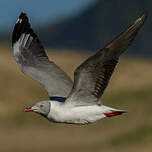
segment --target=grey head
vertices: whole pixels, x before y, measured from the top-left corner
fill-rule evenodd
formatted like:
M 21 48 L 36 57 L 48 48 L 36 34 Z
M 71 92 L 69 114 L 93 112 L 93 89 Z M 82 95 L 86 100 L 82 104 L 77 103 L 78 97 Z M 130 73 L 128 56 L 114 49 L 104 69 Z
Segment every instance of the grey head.
M 50 110 L 50 106 L 51 106 L 49 101 L 39 101 L 41 102 L 37 102 L 36 104 L 29 108 L 24 109 L 24 112 L 35 112 L 45 117 L 47 117 L 48 113 L 49 115 Z

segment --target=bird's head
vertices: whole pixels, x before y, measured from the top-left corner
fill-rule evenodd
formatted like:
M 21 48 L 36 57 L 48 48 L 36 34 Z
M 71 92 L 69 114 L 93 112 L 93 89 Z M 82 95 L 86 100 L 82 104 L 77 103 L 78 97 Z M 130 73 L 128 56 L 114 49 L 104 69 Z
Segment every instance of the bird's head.
M 46 117 L 49 113 L 50 111 L 50 102 L 48 101 L 40 101 L 42 102 L 37 102 L 36 104 L 29 108 L 25 108 L 24 111 L 25 112 L 35 112 L 42 115 Z

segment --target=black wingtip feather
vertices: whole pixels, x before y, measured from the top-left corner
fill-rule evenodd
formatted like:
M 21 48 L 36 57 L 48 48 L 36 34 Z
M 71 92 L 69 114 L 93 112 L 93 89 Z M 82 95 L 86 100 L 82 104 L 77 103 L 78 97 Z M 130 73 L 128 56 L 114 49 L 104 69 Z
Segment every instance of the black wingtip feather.
M 36 37 L 37 37 L 36 35 L 31 28 L 28 18 L 26 14 L 27 13 L 21 12 L 21 14 L 20 14 L 18 19 L 17 20 L 16 24 L 15 24 L 12 36 L 12 45 L 19 40 L 20 36 L 24 33 L 29 34 L 35 38 Z
M 27 17 L 26 13 L 22 12 L 21 12 L 19 16 L 19 18 L 22 18 Z
M 148 16 L 148 12 L 146 11 L 145 11 L 142 16 L 142 19 L 143 17 L 145 21 L 146 20 Z

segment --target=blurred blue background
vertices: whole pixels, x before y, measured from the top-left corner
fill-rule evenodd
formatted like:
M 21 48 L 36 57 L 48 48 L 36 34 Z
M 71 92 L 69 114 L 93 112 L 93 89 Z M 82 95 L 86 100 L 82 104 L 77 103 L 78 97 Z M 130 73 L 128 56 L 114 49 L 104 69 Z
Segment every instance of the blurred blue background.
M 152 152 L 152 122 L 151 118 L 152 114 L 152 60 L 143 57 L 152 57 L 152 0 L 42 0 L 0 0 L 0 92 L 0 152 L 92 152 Z M 118 35 L 134 22 L 140 16 L 146 11 L 149 13 L 148 18 L 144 25 L 140 30 L 135 39 L 125 54 L 126 56 L 121 59 L 103 96 L 103 103 L 108 106 L 120 109 L 128 110 L 128 113 L 117 117 L 107 118 L 89 125 L 84 126 L 60 124 L 52 123 L 36 114 L 23 112 L 24 108 L 32 105 L 38 101 L 47 100 L 48 96 L 45 90 L 35 81 L 26 76 L 21 72 L 12 55 L 11 40 L 12 31 L 18 17 L 23 10 L 28 15 L 31 25 L 39 37 L 47 51 L 49 58 L 65 71 L 73 79 L 73 72 L 83 61 Z
M 1 43 L 10 42 L 12 30 L 17 18 L 22 11 L 26 13 L 29 17 L 30 21 L 36 32 L 45 46 L 51 48 L 68 49 L 72 49 L 84 51 L 95 51 L 101 48 L 124 30 L 136 20 L 142 13 L 146 11 L 149 13 L 149 17 L 146 23 L 135 40 L 131 47 L 133 51 L 128 51 L 128 54 L 147 57 L 146 56 L 152 55 L 151 46 L 151 24 L 152 1 L 148 0 L 141 1 L 137 0 L 82 0 L 73 1 L 67 0 L 47 0 L 43 1 L 27 0 L 26 1 L 20 0 L 8 1 L 10 0 L 0 0 L 0 9 L 1 11 L 0 16 L 1 20 L 0 25 L 0 39 Z
M 25 0 L 27 1 L 21 0 L 12 0 L 14 1 L 6 0 L 0 0 L 0 9 L 1 11 L 0 16 L 1 20 L 0 25 L 1 28 L 11 28 L 14 21 L 20 13 L 21 12 L 23 11 L 27 13 L 33 20 L 35 22 L 39 24 L 45 22 L 50 22 L 50 23 L 60 19 L 66 17 L 74 16 L 82 11 L 86 8 L 90 6 L 92 4 L 96 2 L 92 0 L 78 0 L 74 1 L 68 0 L 44 0 L 46 1 L 40 0 Z

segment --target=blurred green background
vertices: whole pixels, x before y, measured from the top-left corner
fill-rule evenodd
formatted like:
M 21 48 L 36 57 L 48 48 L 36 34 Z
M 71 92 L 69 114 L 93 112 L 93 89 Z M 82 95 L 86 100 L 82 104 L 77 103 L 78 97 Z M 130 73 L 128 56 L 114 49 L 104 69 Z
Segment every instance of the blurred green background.
M 93 1 L 89 0 L 73 2 L 68 0 L 54 2 L 54 0 L 45 2 L 37 1 L 37 6 L 35 0 L 27 1 L 2 1 L 0 3 L 2 8 L 1 17 L 2 23 L 0 25 L 0 99 L 0 152 L 38 152 L 42 151 L 49 152 L 57 152 L 61 151 L 66 152 L 128 152 L 151 152 L 152 147 L 151 143 L 152 139 L 152 101 L 152 86 L 151 33 L 151 12 L 152 2 L 147 0 L 143 1 L 135 0 L 100 0 Z M 128 113 L 120 116 L 110 118 L 106 118 L 89 125 L 85 125 L 81 126 L 77 125 L 55 124 L 34 113 L 23 113 L 25 107 L 33 105 L 35 102 L 48 99 L 47 93 L 39 84 L 23 74 L 18 67 L 12 55 L 11 44 L 11 34 L 15 23 L 18 16 L 21 11 L 27 12 L 32 25 L 46 48 L 48 54 L 50 58 L 73 78 L 73 72 L 76 67 L 89 56 L 93 54 L 126 28 L 145 11 L 149 11 L 149 18 L 126 53 L 121 59 L 114 73 L 103 98 L 104 105 L 111 106 L 120 109 L 128 110 Z

